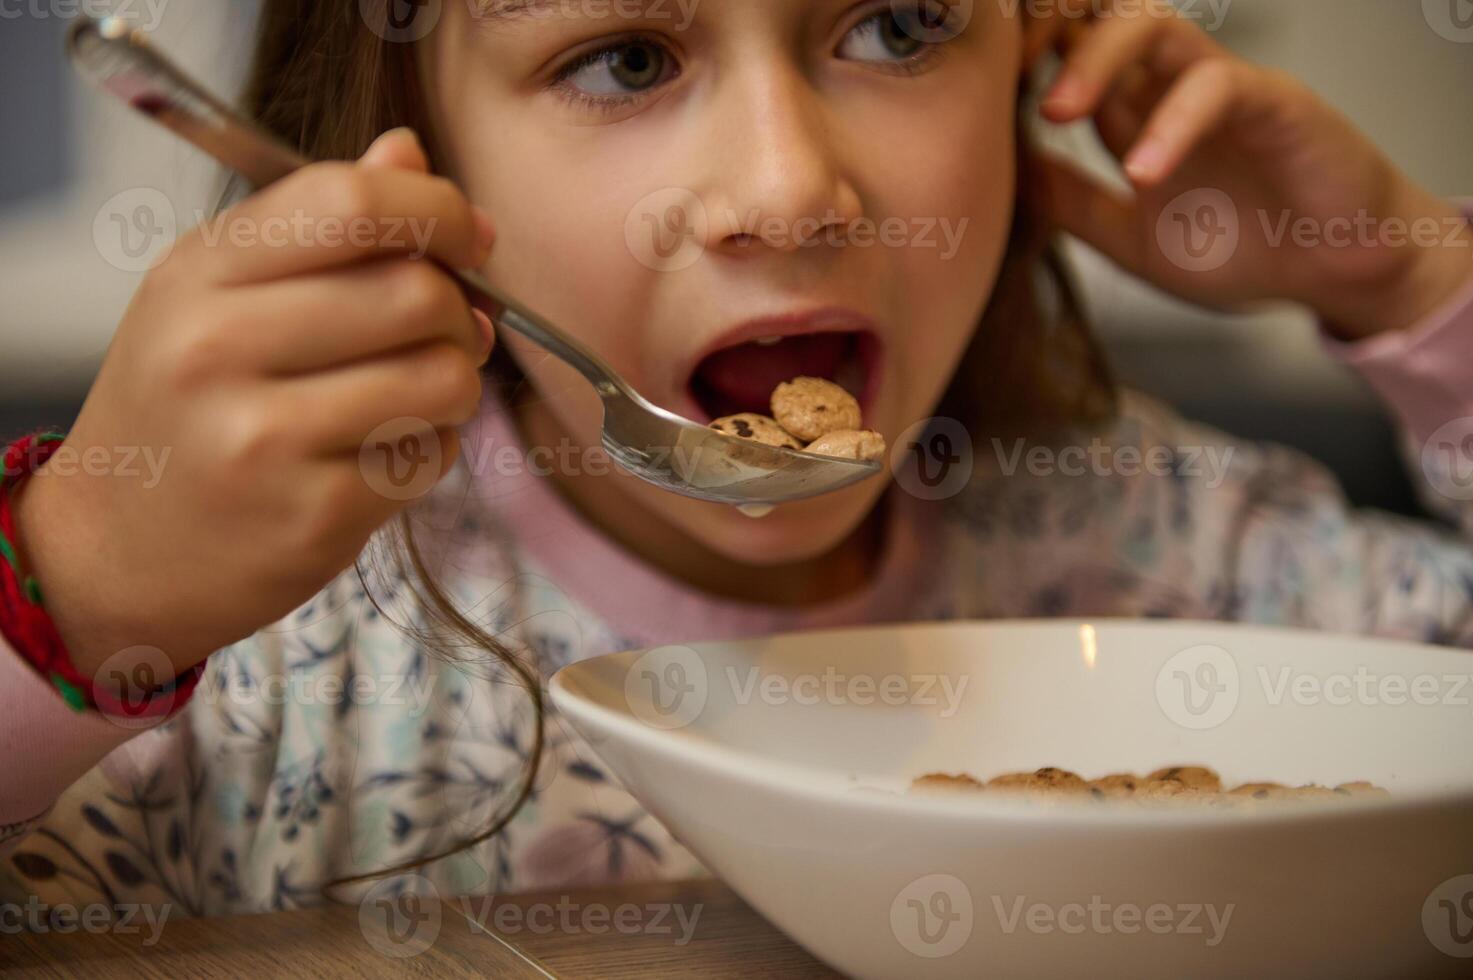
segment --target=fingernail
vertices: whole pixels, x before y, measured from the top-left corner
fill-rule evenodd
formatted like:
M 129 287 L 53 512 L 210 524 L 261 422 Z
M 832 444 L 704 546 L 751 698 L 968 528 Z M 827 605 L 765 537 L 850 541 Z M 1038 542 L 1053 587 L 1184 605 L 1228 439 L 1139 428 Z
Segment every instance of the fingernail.
M 414 142 L 417 147 L 421 144 L 417 133 L 412 127 L 402 126 L 388 131 L 383 135 L 382 139 L 408 139 Z
M 494 326 L 488 315 L 478 309 L 473 308 L 472 312 L 481 329 L 484 341 L 482 352 L 483 357 L 489 355 L 494 346 L 495 334 Z
M 477 243 L 483 258 L 489 255 L 494 244 L 496 235 L 495 226 L 490 216 L 481 208 L 473 205 L 472 210 L 476 226 L 477 238 Z
M 1083 95 L 1082 85 L 1071 76 L 1066 75 L 1060 77 L 1050 89 L 1043 102 L 1043 106 L 1054 112 L 1067 112 L 1073 109 L 1082 101 Z
M 1127 175 L 1136 180 L 1147 180 L 1157 177 L 1165 164 L 1165 146 L 1158 142 L 1148 141 L 1137 146 L 1127 157 L 1123 165 Z

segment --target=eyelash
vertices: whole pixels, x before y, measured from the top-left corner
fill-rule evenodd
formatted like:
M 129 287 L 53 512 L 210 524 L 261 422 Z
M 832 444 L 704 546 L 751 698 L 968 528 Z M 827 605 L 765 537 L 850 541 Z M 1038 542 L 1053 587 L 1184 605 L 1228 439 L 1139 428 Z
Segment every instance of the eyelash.
M 559 69 L 549 85 L 550 90 L 566 103 L 575 108 L 610 115 L 645 99 L 680 74 L 678 63 L 673 76 L 654 88 L 625 95 L 598 95 L 582 91 L 568 81 L 585 68 L 598 64 L 614 52 L 633 43 L 644 43 L 662 48 L 667 56 L 674 60 L 673 52 L 656 38 L 633 36 L 583 54 Z M 863 62 L 870 68 L 895 75 L 912 76 L 926 70 L 941 54 L 946 42 L 925 43 L 916 54 L 903 60 L 887 62 Z M 893 9 L 889 0 L 879 0 L 875 7 L 859 18 L 843 36 L 847 37 L 860 27 L 888 14 Z
M 911 76 L 919 74 L 933 64 L 943 53 L 948 41 L 926 42 L 913 56 L 897 61 L 875 62 L 861 62 L 869 68 L 894 75 Z M 844 36 L 847 37 L 864 25 L 874 23 L 880 18 L 891 14 L 894 9 L 892 0 L 880 0 L 875 6 L 857 19 Z M 946 5 L 946 0 L 939 0 L 942 4 Z
M 615 52 L 632 44 L 642 43 L 661 48 L 674 62 L 674 53 L 657 39 L 651 37 L 631 36 L 583 54 L 558 70 L 549 87 L 554 94 L 573 107 L 610 115 L 647 97 L 681 74 L 677 64 L 673 75 L 654 88 L 626 95 L 598 95 L 583 91 L 569 84 L 569 80 L 583 69 L 599 63 Z

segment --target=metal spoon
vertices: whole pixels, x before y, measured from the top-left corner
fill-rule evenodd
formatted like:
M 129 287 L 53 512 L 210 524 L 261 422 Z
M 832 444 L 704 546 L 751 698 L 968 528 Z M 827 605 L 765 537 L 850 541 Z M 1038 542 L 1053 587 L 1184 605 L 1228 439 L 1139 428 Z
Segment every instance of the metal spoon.
M 495 288 L 476 271 L 455 271 L 471 301 L 501 329 L 518 334 L 574 367 L 593 385 L 604 403 L 602 443 L 616 463 L 637 477 L 686 497 L 741 506 L 757 513 L 768 506 L 833 492 L 881 473 L 880 463 L 842 460 L 757 443 L 728 436 L 657 407 L 635 392 L 611 367 L 585 345 Z M 74 65 L 93 82 L 223 163 L 260 189 L 307 165 L 309 161 L 236 113 L 155 50 L 120 18 L 94 19 L 80 16 L 69 32 L 67 46 Z

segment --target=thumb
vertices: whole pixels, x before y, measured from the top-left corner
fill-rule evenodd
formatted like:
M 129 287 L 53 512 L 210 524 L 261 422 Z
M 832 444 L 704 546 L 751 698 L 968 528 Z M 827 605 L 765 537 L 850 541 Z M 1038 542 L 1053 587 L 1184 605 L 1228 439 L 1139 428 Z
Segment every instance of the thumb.
M 422 172 L 428 172 L 428 158 L 415 132 L 406 126 L 389 131 L 379 136 L 359 160 L 359 166 L 375 169 L 401 169 Z

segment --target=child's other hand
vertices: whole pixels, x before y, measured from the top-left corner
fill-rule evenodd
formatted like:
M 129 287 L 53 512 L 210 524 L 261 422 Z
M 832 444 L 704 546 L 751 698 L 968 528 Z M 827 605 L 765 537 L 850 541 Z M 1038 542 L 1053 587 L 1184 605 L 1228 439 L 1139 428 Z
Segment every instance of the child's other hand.
M 1104 252 L 1128 271 L 1191 301 L 1228 309 L 1256 300 L 1285 299 L 1307 304 L 1348 340 L 1410 326 L 1445 302 L 1473 276 L 1473 234 L 1457 209 L 1411 182 L 1353 125 L 1295 79 L 1279 71 L 1258 67 L 1228 52 L 1197 26 L 1179 18 L 1166 0 L 1057 0 L 1050 15 L 1031 20 L 1026 38 L 1030 63 L 1052 47 L 1061 51 L 1063 68 L 1042 106 L 1046 118 L 1059 124 L 1092 117 L 1105 144 L 1122 163 L 1136 193 L 1132 196 L 1104 187 L 1060 161 L 1038 158 L 1036 166 L 1050 214 L 1059 226 Z M 1103 2 L 1109 16 L 1087 16 Z
M 456 279 L 441 266 L 479 268 L 490 255 L 492 226 L 450 182 L 432 176 L 414 135 L 398 131 L 381 138 L 358 163 L 316 164 L 259 193 L 179 241 L 168 258 L 148 275 L 124 318 L 66 447 L 82 456 L 100 446 L 103 459 L 139 446 L 166 460 L 155 481 L 95 470 L 37 475 L 17 500 L 21 541 L 63 637 L 82 671 L 120 667 L 117 656 L 158 659 L 156 652 L 120 653 L 140 645 L 157 648 L 181 671 L 293 610 L 354 561 L 368 539 L 408 501 L 359 463 L 370 435 L 392 421 L 401 425 L 385 440 L 418 439 L 433 483 L 453 465 L 459 446 L 454 430 L 476 414 L 492 335 L 489 321 L 471 309 Z

